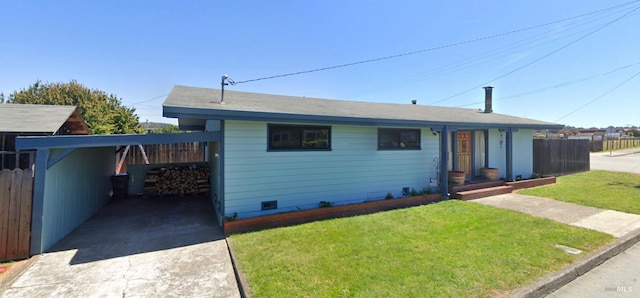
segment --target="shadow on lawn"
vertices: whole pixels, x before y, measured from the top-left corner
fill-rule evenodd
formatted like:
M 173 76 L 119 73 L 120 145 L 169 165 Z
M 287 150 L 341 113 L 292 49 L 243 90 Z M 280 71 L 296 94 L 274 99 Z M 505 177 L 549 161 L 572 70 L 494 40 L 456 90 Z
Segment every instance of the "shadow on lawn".
M 634 188 L 639 188 L 640 190 L 640 184 L 636 185 L 632 184 L 634 183 L 617 182 L 609 182 L 608 185 L 611 186 L 620 186 Z

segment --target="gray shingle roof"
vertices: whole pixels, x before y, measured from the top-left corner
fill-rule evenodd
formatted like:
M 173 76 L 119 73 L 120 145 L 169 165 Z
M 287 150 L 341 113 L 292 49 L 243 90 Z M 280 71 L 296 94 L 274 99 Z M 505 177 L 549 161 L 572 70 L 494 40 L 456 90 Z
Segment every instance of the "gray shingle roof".
M 23 104 L 0 104 L 0 132 L 19 133 L 45 133 L 52 134 L 59 130 L 61 126 L 71 118 L 77 118 L 80 116 L 74 114 L 76 110 L 76 106 L 45 105 Z M 84 129 L 88 134 L 88 130 L 86 124 L 82 121 L 80 129 Z M 75 123 L 82 120 L 81 119 L 73 119 L 74 126 L 79 126 Z
M 220 89 L 201 88 L 176 85 L 163 104 L 164 115 L 168 117 L 214 119 L 257 119 L 298 118 L 301 122 L 307 119 L 323 120 L 340 119 L 356 123 L 397 123 L 397 125 L 415 123 L 441 125 L 450 124 L 460 126 L 484 126 L 491 127 L 500 126 L 540 128 L 560 128 L 564 125 L 494 113 L 485 113 L 476 109 L 455 108 L 434 106 L 388 103 L 380 103 L 338 100 L 276 95 L 225 90 L 224 97 L 224 104 L 219 103 L 221 94 Z

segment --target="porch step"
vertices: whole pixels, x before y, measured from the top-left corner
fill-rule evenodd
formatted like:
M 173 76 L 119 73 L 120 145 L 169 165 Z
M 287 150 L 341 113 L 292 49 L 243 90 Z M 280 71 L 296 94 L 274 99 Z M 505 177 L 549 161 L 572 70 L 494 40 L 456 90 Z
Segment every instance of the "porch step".
M 490 181 L 474 182 L 463 184 L 465 185 L 450 186 L 449 192 L 453 194 L 456 193 L 464 191 L 474 190 L 479 189 L 488 188 L 500 186 L 503 186 L 507 183 L 503 180 L 497 180 L 495 181 Z
M 458 199 L 463 200 L 471 200 L 491 196 L 502 194 L 510 193 L 513 191 L 513 187 L 504 185 L 502 186 L 498 186 L 486 188 L 463 191 L 456 192 L 453 196 Z

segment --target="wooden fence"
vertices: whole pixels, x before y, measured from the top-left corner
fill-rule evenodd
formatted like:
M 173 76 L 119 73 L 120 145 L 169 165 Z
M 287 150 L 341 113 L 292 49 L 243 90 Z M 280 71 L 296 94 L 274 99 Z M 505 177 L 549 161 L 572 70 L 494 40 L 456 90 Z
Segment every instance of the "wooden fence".
M 621 149 L 634 148 L 640 148 L 640 138 L 623 138 L 621 139 L 615 139 L 602 141 L 598 141 L 602 144 L 602 150 L 599 151 L 602 151 L 617 150 Z
M 561 139 L 557 140 L 545 139 L 534 139 L 533 146 L 533 159 L 534 165 L 533 169 L 535 174 L 557 176 L 588 171 L 590 170 L 590 141 L 585 139 Z
M 180 163 L 203 162 L 205 149 L 204 143 L 200 142 L 192 142 L 190 143 L 158 144 L 144 145 L 142 146 L 146 155 L 149 164 Z M 131 146 L 127 156 L 125 164 L 145 164 L 147 163 L 142 152 L 139 148 L 139 146 Z
M 33 179 L 31 170 L 16 169 L 12 170 L 5 169 L 0 171 L 0 262 L 15 260 L 24 259 L 29 257 L 30 236 L 31 220 Z

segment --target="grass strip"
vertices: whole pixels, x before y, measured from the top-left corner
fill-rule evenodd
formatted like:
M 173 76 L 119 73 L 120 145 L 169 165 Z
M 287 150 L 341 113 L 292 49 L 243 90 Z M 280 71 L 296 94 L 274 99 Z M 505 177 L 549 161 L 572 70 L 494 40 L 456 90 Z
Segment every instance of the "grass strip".
M 240 269 L 248 280 L 251 294 L 255 297 L 405 297 L 475 297 L 500 296 L 526 284 L 571 262 L 583 255 L 573 256 L 553 246 L 561 244 L 589 252 L 614 239 L 606 234 L 570 226 L 512 211 L 462 201 L 447 201 L 440 203 L 361 216 L 321 221 L 295 226 L 230 236 Z
M 640 175 L 630 173 L 599 171 L 591 171 L 577 174 L 557 177 L 557 184 L 522 190 L 518 193 L 549 198 L 556 200 L 605 209 L 620 211 L 629 213 L 640 214 Z

